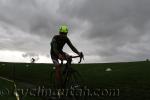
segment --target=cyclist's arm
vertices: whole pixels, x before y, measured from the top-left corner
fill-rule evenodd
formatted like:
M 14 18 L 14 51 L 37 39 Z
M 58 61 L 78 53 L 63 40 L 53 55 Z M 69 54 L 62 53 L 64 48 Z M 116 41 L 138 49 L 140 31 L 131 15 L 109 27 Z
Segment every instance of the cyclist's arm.
M 57 49 L 57 45 L 55 37 L 52 39 L 51 45 L 51 49 L 52 48 L 54 53 L 58 55 L 59 53 L 59 51 Z
M 69 39 L 70 38 L 67 38 L 67 42 L 68 46 L 72 49 L 72 51 L 78 54 L 79 54 L 78 50 L 75 48 Z

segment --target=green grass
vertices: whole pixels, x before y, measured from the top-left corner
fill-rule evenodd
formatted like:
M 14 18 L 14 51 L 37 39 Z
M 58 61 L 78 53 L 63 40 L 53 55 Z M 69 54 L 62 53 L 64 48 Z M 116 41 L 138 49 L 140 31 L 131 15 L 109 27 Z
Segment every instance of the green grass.
M 0 82 L 0 100 L 5 100 L 7 97 L 7 100 L 16 100 L 14 96 L 12 95 L 13 85 L 13 84 L 7 81 L 1 79 Z M 7 89 L 6 90 L 6 88 L 7 88 Z M 10 92 L 10 93 L 9 94 L 9 92 Z
M 106 96 L 100 96 L 99 99 L 102 100 L 148 100 L 148 98 L 150 98 L 149 92 L 150 94 L 150 62 L 146 62 L 142 61 L 144 62 L 136 62 L 116 63 L 109 63 L 89 64 L 76 64 L 72 66 L 79 71 L 84 79 L 85 82 L 88 88 L 113 89 L 119 89 L 120 91 L 120 95 L 118 96 L 110 96 L 112 97 Z M 49 64 L 38 64 L 18 63 L 7 63 L 1 62 L 0 65 L 0 76 L 2 76 L 10 79 L 14 79 L 13 75 L 14 76 L 15 76 L 15 80 L 17 81 L 17 87 L 21 88 L 25 88 L 28 87 L 27 84 L 32 84 L 34 88 L 35 87 L 40 85 L 49 86 L 51 83 L 49 79 L 50 77 L 50 72 L 52 68 L 53 65 Z M 0 88 L 4 87 L 8 87 L 11 88 L 10 85 L 3 82 L 5 80 L 0 80 Z M 112 71 L 108 72 L 104 71 L 107 67 L 112 68 Z M 35 100 L 35 98 L 33 99 L 31 98 L 33 97 L 29 97 L 25 99 L 30 100 Z M 13 68 L 15 65 L 15 75 L 13 73 Z M 37 96 L 36 100 L 38 100 Z M 89 97 L 91 100 L 93 99 Z M 29 65 L 28 66 L 28 67 L 25 66 Z

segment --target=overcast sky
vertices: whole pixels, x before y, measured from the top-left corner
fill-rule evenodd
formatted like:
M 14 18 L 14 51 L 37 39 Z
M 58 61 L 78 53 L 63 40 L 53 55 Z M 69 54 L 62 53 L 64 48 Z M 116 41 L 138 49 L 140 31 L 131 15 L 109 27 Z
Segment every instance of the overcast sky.
M 150 0 L 0 0 L 0 61 L 19 62 L 30 62 L 31 57 L 39 58 L 37 62 L 47 63 L 51 63 L 50 54 L 49 55 L 50 47 L 50 42 L 53 36 L 58 33 L 59 26 L 64 24 L 68 25 L 69 29 L 68 37 L 69 37 L 73 44 L 79 51 L 83 51 L 85 58 L 84 63 L 90 63 L 117 62 L 144 60 L 150 57 L 150 5 Z M 74 54 L 65 44 L 64 50 L 70 54 Z

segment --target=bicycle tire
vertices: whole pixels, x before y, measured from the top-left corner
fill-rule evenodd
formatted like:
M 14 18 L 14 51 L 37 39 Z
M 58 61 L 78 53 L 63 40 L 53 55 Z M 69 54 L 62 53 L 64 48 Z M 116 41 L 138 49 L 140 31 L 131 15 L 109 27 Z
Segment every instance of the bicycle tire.
M 84 82 L 84 81 L 79 72 L 72 68 L 69 68 L 68 75 L 66 76 L 67 80 L 66 85 L 65 83 L 65 87 L 69 89 L 75 91 L 73 92 L 77 92 L 71 96 L 74 98 L 72 99 L 77 100 L 85 100 L 86 99 L 84 95 L 82 93 L 78 94 L 76 94 L 79 89 L 81 93 L 82 91 L 83 90 L 85 85 Z

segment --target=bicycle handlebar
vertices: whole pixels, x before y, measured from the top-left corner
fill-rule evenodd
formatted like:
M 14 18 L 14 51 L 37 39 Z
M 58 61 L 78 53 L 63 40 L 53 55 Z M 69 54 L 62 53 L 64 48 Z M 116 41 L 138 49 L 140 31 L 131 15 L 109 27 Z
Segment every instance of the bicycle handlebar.
M 79 56 L 70 56 L 71 58 L 75 58 L 80 57 L 80 59 L 78 63 L 81 63 L 82 59 L 84 60 L 84 56 L 82 52 L 81 53 Z
M 77 56 L 70 56 L 72 60 L 72 58 L 76 58 L 80 57 L 80 59 L 78 63 L 81 63 L 82 59 L 84 60 L 84 56 L 82 52 L 81 53 L 81 54 Z M 63 60 L 61 60 L 61 64 L 63 64 Z

